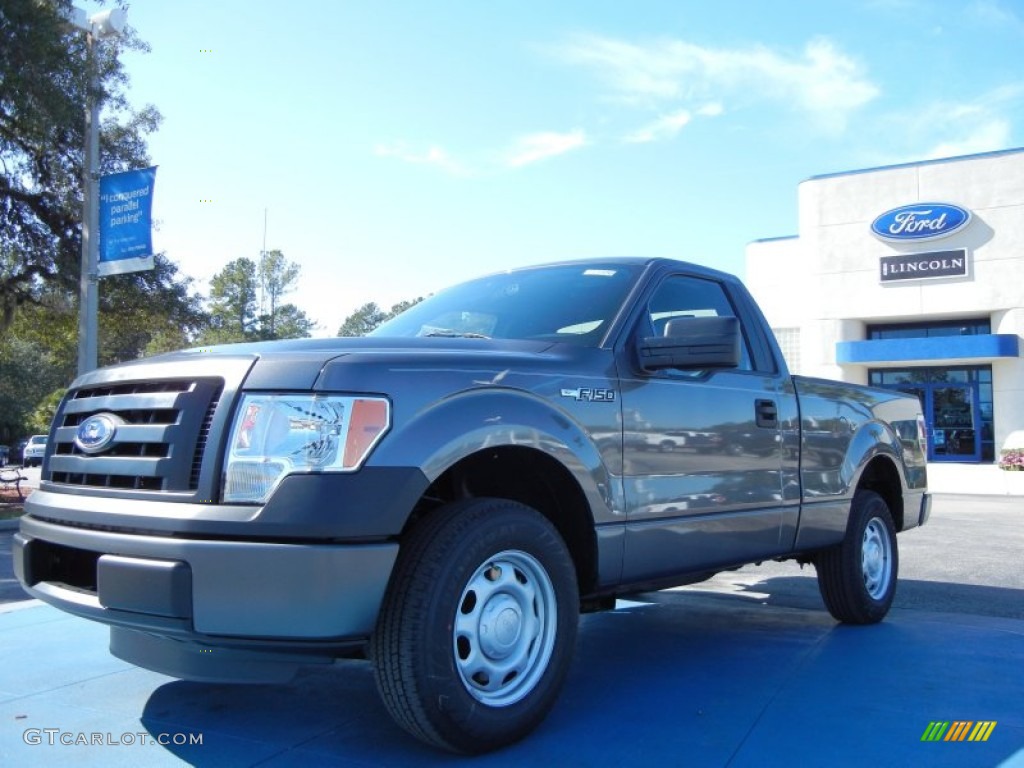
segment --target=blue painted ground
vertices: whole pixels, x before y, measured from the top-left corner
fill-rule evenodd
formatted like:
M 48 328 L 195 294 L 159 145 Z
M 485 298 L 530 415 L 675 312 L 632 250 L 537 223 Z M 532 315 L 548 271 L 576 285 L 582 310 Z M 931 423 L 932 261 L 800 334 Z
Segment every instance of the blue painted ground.
M 181 682 L 129 666 L 107 654 L 106 628 L 34 603 L 0 607 L 0 766 L 51 766 L 59 761 L 84 766 L 190 765 L 201 766 L 387 766 L 396 765 L 731 766 L 1024 766 L 1024 621 L 898 609 L 880 626 L 859 628 L 837 626 L 825 612 L 754 603 L 744 597 L 671 591 L 647 596 L 614 612 L 583 617 L 575 664 L 559 702 L 544 725 L 524 742 L 498 753 L 471 760 L 454 758 L 423 747 L 394 726 L 378 700 L 369 666 L 357 661 L 307 670 L 289 685 L 232 687 Z M 921 737 L 932 720 L 995 720 L 997 725 L 986 743 L 921 743 Z M 202 746 L 139 744 L 160 735 L 201 734 Z M 62 745 L 59 741 L 84 739 L 135 743 Z

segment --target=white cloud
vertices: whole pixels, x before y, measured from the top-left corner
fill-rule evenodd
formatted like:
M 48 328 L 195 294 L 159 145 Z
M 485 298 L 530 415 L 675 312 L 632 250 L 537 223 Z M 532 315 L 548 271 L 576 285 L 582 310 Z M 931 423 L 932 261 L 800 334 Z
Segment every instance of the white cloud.
M 968 132 L 953 140 L 940 143 L 934 146 L 926 155 L 926 159 L 953 157 L 1005 149 L 1009 147 L 1012 133 L 1010 123 L 1003 119 L 992 119 L 971 127 Z
M 469 171 L 453 158 L 442 148 L 433 146 L 424 152 L 416 152 L 412 150 L 403 142 L 387 144 L 378 144 L 374 149 L 374 155 L 396 159 L 413 164 L 433 166 L 453 175 L 469 175 Z
M 713 102 L 703 105 L 693 112 L 683 109 L 667 114 L 627 135 L 622 139 L 624 143 L 647 143 L 672 139 L 685 127 L 692 122 L 694 116 L 705 117 L 716 117 L 725 112 L 721 104 Z
M 692 114 L 687 110 L 681 110 L 664 116 L 642 128 L 624 137 L 623 141 L 627 143 L 646 143 L 673 138 L 684 127 L 692 121 Z
M 436 145 L 424 151 L 411 149 L 408 143 L 403 141 L 377 144 L 374 148 L 374 154 L 380 157 L 390 158 L 414 165 L 430 166 L 455 176 L 470 177 L 495 171 L 521 167 L 580 148 L 589 143 L 585 133 L 581 128 L 566 132 L 540 132 L 523 136 L 515 140 L 505 151 L 487 157 L 480 157 L 475 165 L 467 165 L 453 157 L 450 153 Z
M 599 36 L 577 37 L 561 49 L 561 55 L 570 62 L 593 69 L 602 77 L 616 98 L 630 104 L 648 107 L 669 103 L 694 103 L 712 98 L 721 110 L 721 100 L 729 98 L 744 104 L 766 99 L 797 108 L 811 115 L 820 126 L 833 130 L 844 129 L 848 115 L 875 98 L 880 90 L 863 72 L 858 62 L 840 50 L 826 38 L 812 39 L 798 55 L 784 53 L 762 46 L 728 49 L 709 48 L 679 40 L 665 40 L 641 44 Z
M 954 158 L 963 155 L 974 155 L 984 152 L 992 152 L 996 150 L 1006 150 L 1010 145 L 1011 130 L 1009 121 L 1004 120 L 994 120 L 977 126 L 969 133 L 954 140 L 936 144 L 926 156 L 926 159 L 939 158 Z
M 929 159 L 958 156 L 1005 149 L 1014 146 L 1014 126 L 1019 124 L 1024 111 L 1024 83 L 997 87 L 968 102 L 935 101 L 906 111 L 889 114 L 879 119 L 878 127 L 895 156 L 883 158 L 884 162 L 904 162 L 910 153 L 915 159 L 922 157 Z
M 704 105 L 697 109 L 697 114 L 702 116 L 711 117 L 721 116 L 724 112 L 724 107 L 719 103 L 713 102 Z
M 505 165 L 512 167 L 521 167 L 527 165 L 583 147 L 588 143 L 584 130 L 576 129 L 567 133 L 549 132 L 543 132 L 527 135 L 516 140 L 513 146 L 507 153 L 505 157 Z

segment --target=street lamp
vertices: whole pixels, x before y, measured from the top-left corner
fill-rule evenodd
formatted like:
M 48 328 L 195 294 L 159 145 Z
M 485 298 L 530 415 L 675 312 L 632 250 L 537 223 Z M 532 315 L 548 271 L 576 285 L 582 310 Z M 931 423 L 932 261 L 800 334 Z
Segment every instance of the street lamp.
M 72 7 L 64 16 L 70 25 L 86 34 L 88 81 L 86 99 L 85 145 L 83 168 L 83 207 L 79 322 L 78 375 L 96 369 L 98 360 L 98 256 L 99 210 L 97 189 L 99 177 L 99 137 L 100 85 L 99 70 L 96 60 L 96 45 L 99 40 L 120 36 L 125 26 L 127 13 L 121 9 L 109 9 L 87 17 L 83 9 Z

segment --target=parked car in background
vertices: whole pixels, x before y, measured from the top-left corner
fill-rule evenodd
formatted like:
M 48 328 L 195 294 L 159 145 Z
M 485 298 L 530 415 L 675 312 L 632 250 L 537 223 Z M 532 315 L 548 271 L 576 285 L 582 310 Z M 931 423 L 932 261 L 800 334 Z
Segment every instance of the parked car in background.
M 47 434 L 39 434 L 30 437 L 22 452 L 22 463 L 26 466 L 36 466 L 41 465 L 46 450 L 47 442 Z

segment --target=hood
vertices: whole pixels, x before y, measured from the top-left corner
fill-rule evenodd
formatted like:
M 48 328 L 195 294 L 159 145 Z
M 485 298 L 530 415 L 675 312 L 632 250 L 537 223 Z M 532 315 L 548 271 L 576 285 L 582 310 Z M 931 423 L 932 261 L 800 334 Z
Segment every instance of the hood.
M 332 387 L 331 382 L 317 381 L 330 362 L 374 364 L 390 367 L 398 363 L 451 367 L 463 365 L 509 367 L 519 361 L 533 360 L 554 345 L 548 341 L 541 342 L 517 340 L 434 337 L 375 338 L 337 338 L 303 339 L 197 347 L 161 355 L 126 365 L 157 363 L 174 365 L 178 363 L 192 369 L 205 359 L 210 361 L 209 374 L 218 373 L 219 360 L 245 358 L 254 362 L 244 384 L 245 389 L 272 389 L 307 390 Z

